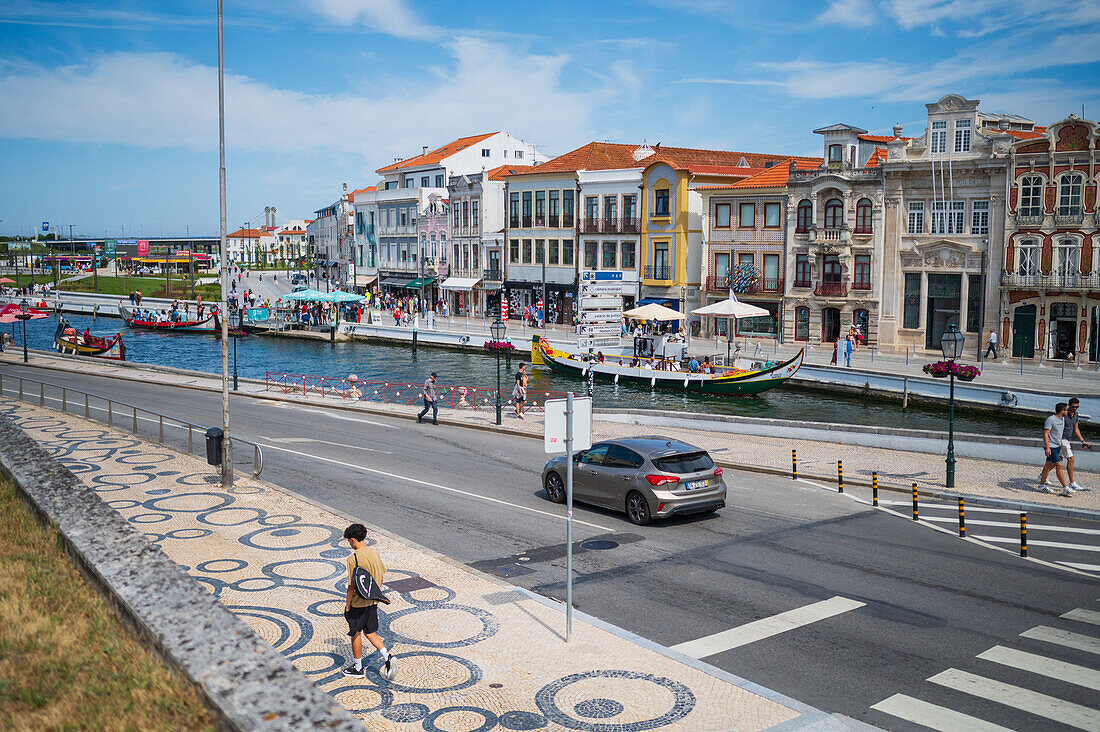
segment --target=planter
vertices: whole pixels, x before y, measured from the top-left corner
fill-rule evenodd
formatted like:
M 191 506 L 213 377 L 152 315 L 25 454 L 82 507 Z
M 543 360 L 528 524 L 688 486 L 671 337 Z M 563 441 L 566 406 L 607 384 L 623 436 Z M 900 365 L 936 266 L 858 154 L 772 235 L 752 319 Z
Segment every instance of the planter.
M 966 382 L 972 382 L 977 376 L 971 376 L 957 375 L 956 378 L 961 381 Z
M 946 378 L 950 375 L 947 373 L 938 373 L 932 372 L 931 376 L 939 379 Z

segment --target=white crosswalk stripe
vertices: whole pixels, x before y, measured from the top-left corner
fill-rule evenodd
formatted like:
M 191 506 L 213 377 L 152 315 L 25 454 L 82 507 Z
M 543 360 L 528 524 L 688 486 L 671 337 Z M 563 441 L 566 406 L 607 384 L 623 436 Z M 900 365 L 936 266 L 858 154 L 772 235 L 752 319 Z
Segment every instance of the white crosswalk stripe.
M 1100 612 L 1096 611 L 1078 608 L 1066 613 L 1061 616 L 1062 618 L 1072 620 L 1088 623 L 1096 625 L 1100 625 Z
M 872 706 L 871 708 L 914 723 L 942 732 L 955 732 L 962 730 L 977 732 L 1007 732 L 1009 728 L 996 725 L 951 709 L 933 704 L 902 694 L 897 694 Z
M 1078 527 L 1060 526 L 1044 524 L 1036 524 L 1028 523 L 1028 531 L 1046 531 L 1072 533 L 1100 536 L 1100 529 L 1090 529 Z M 1019 529 L 1019 522 L 990 521 L 984 520 L 966 519 L 966 527 L 978 526 L 1001 527 Z M 939 523 L 958 524 L 958 517 L 926 516 L 923 520 Z
M 1067 549 L 1091 552 L 1100 552 L 1100 546 L 1094 546 L 1061 542 L 1057 542 L 1041 540 L 1036 540 L 1029 538 L 1027 543 L 1029 547 L 1038 546 Z M 974 535 L 973 538 L 983 541 L 995 543 L 1019 544 L 1021 540 L 1017 537 L 998 537 L 982 535 Z
M 1046 626 L 1037 626 L 1020 634 L 1023 637 L 1061 645 L 1095 654 L 1100 654 L 1100 639 L 1087 636 Z
M 1027 652 L 1000 646 L 996 646 L 976 656 L 977 658 L 1016 668 L 1095 690 L 1100 691 L 1100 671 Z
M 929 678 L 930 682 L 984 699 L 992 701 L 1071 726 L 1088 730 L 1100 729 L 1100 711 L 1031 690 L 953 668 Z

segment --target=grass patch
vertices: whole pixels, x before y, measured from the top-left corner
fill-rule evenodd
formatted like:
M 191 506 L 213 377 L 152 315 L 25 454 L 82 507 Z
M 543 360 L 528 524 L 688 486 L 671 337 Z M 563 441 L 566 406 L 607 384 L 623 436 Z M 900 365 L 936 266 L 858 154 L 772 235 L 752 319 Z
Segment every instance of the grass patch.
M 214 729 L 212 718 L 198 693 L 188 682 L 169 671 L 162 661 L 127 631 L 103 597 L 88 585 L 61 547 L 56 531 L 45 531 L 23 506 L 10 483 L 0 480 L 0 729 L 57 730 L 83 729 L 142 730 Z
M 190 284 L 181 278 L 175 277 L 171 278 L 171 294 L 166 294 L 165 281 L 163 276 L 129 277 L 117 277 L 100 275 L 97 282 L 91 277 L 86 277 L 80 280 L 60 283 L 60 290 L 75 292 L 95 292 L 111 294 L 127 297 L 133 291 L 140 290 L 144 297 L 185 299 L 190 297 Z M 195 285 L 195 295 L 201 295 L 207 302 L 219 299 L 220 291 L 219 285 Z

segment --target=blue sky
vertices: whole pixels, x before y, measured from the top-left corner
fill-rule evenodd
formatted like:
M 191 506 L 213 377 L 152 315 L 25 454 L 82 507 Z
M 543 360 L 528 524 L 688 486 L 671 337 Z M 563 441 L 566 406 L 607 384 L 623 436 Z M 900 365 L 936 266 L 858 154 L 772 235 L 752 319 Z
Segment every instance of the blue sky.
M 551 3 L 408 0 L 225 0 L 229 226 L 261 220 L 264 205 L 276 205 L 280 217 L 306 217 L 338 197 L 341 182 L 357 188 L 377 181 L 374 169 L 398 157 L 478 131 L 507 130 L 554 155 L 594 139 L 795 154 L 820 154 L 814 127 L 844 121 L 884 134 L 898 121 L 914 135 L 922 129 L 925 104 L 952 92 L 982 99 L 982 109 L 1024 114 L 1046 124 L 1072 113 L 1100 116 L 1100 3 L 1095 0 L 751 0 L 561 0 Z M 127 2 L 7 0 L 0 10 L 0 233 L 19 233 L 48 220 L 85 235 L 216 233 L 218 226 L 215 2 Z

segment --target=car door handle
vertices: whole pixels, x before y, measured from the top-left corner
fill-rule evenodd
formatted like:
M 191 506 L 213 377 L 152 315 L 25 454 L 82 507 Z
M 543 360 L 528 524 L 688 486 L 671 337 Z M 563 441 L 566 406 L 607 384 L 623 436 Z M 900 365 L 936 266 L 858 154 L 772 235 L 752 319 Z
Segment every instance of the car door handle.
M 596 475 L 599 473 L 595 470 L 591 470 L 589 471 L 591 475 Z
M 624 482 L 629 482 L 632 478 L 629 476 L 622 476 L 620 479 Z

